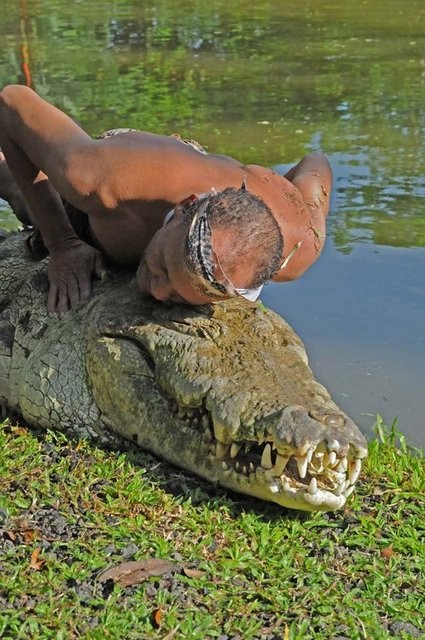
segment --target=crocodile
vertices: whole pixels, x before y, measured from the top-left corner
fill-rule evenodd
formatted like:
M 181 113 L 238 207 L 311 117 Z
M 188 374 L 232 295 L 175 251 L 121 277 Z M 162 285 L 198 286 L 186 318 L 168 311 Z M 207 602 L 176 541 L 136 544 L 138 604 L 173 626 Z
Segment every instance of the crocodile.
M 354 489 L 367 451 L 366 440 L 352 420 L 333 402 L 327 390 L 316 381 L 310 369 L 302 341 L 282 318 L 259 303 L 236 299 L 198 307 L 162 304 L 137 292 L 134 273 L 118 272 L 103 282 L 96 283 L 92 297 L 59 319 L 47 315 L 47 260 L 35 262 L 24 252 L 25 231 L 4 234 L 0 242 L 0 401 L 10 414 L 22 416 L 27 424 L 62 431 L 74 437 L 89 438 L 102 445 L 124 438 L 187 471 L 231 490 L 294 509 L 310 511 L 340 509 Z

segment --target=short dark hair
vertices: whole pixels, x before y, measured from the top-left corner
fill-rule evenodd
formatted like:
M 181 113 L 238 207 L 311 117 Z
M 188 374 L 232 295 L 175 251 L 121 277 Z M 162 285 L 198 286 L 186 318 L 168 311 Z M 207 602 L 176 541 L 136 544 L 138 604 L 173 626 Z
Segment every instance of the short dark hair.
M 259 197 L 243 187 L 239 189 L 231 187 L 210 195 L 206 204 L 201 200 L 196 200 L 186 206 L 185 211 L 188 216 L 188 225 L 196 214 L 199 207 L 203 206 L 212 232 L 215 228 L 228 229 L 232 236 L 232 251 L 230 255 L 220 256 L 220 266 L 225 273 L 230 273 L 240 260 L 249 259 L 250 264 L 253 268 L 253 275 L 250 282 L 244 284 L 245 288 L 256 288 L 271 279 L 282 263 L 284 243 L 280 228 L 267 204 Z M 197 271 L 195 256 L 190 255 L 190 243 L 186 243 L 184 259 L 189 269 Z

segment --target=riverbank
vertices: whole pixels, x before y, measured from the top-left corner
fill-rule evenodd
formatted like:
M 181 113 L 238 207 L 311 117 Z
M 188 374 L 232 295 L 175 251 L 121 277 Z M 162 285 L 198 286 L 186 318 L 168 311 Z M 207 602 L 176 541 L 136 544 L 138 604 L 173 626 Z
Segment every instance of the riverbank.
M 6 640 L 87 638 L 91 640 L 160 638 L 164 640 L 247 640 L 372 639 L 425 637 L 423 602 L 425 598 L 423 544 L 425 463 L 418 451 L 410 449 L 396 429 L 388 430 L 378 418 L 374 440 L 355 493 L 342 511 L 326 514 L 295 513 L 226 492 L 185 474 L 148 454 L 131 448 L 124 453 L 106 452 L 84 443 L 70 443 L 60 434 L 31 430 L 4 422 L 0 430 L 0 637 Z M 101 572 L 124 562 L 149 560 L 153 563 L 114 569 L 110 578 Z M 164 559 L 172 564 L 164 567 L 154 559 Z M 120 587 L 126 579 L 135 584 Z M 153 575 L 142 582 L 149 570 Z

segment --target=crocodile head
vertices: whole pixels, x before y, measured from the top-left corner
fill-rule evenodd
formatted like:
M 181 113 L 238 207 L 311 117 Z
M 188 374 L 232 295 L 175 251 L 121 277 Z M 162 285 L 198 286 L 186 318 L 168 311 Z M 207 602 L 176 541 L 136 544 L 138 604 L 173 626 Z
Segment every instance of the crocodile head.
M 93 392 L 105 425 L 176 465 L 227 488 L 291 508 L 305 510 L 332 510 L 342 507 L 353 490 L 361 469 L 361 461 L 368 454 L 365 439 L 355 424 L 335 405 L 326 389 L 315 380 L 308 366 L 306 352 L 300 339 L 280 317 L 260 305 L 233 300 L 196 309 L 179 306 L 168 307 L 149 303 L 141 307 L 135 323 L 124 327 L 121 316 L 100 325 L 89 340 L 87 366 Z

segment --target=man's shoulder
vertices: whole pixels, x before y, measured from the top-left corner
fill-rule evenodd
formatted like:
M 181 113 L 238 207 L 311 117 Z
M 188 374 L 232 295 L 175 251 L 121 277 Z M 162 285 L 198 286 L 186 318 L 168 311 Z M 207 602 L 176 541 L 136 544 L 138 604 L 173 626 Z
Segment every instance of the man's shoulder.
M 298 191 L 294 185 L 281 174 L 277 173 L 274 169 L 253 164 L 248 164 L 241 167 L 247 173 L 247 188 L 249 188 L 248 181 L 250 177 L 253 179 L 253 184 L 259 183 L 263 185 L 265 189 L 273 190 L 277 190 L 281 193 L 293 193 Z
M 305 204 L 301 194 L 298 188 L 282 175 L 272 169 L 263 167 L 259 165 L 245 165 L 242 169 L 246 171 L 246 185 L 248 189 L 263 199 L 272 210 L 278 219 L 283 215 L 288 214 L 288 209 L 294 212 L 303 208 Z

